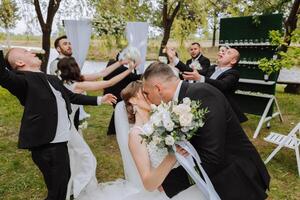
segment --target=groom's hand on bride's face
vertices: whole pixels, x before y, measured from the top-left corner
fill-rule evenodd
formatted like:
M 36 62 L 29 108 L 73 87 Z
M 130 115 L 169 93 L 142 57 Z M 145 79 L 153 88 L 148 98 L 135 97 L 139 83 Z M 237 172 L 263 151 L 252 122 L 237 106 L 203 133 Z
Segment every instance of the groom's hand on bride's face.
M 176 152 L 185 157 L 189 156 L 189 153 L 184 149 L 178 145 L 176 145 Z
M 101 99 L 101 103 L 107 104 L 111 105 L 116 104 L 117 100 L 117 97 L 111 94 L 108 94 L 104 95 Z

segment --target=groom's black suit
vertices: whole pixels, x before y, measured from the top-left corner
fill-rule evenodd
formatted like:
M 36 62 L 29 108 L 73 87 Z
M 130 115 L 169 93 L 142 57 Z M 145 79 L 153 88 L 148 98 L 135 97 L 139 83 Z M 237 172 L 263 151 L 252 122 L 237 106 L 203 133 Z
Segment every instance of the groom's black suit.
M 67 186 L 70 176 L 70 172 L 68 151 L 66 142 L 54 143 L 49 143 L 55 139 L 58 119 L 58 110 L 56 98 L 51 89 L 49 83 L 56 90 L 60 92 L 65 102 L 66 109 L 70 115 L 71 111 L 71 107 L 70 103 L 86 105 L 97 105 L 97 97 L 90 97 L 73 93 L 63 86 L 62 82 L 55 76 L 49 75 L 39 72 L 24 72 L 18 71 L 14 72 L 6 70 L 2 62 L 0 65 L 0 85 L 10 91 L 15 96 L 16 96 L 24 108 L 24 112 L 22 118 L 18 144 L 19 148 L 28 149 L 32 151 L 32 158 L 34 162 L 39 168 L 43 174 L 48 190 L 48 195 L 47 200 L 65 200 L 66 196 Z
M 201 100 L 203 108 L 207 107 L 210 112 L 206 115 L 205 124 L 191 140 L 192 145 L 194 146 L 200 156 L 204 168 L 211 180 L 217 192 L 222 200 L 258 200 L 265 199 L 267 196 L 265 192 L 269 185 L 270 178 L 268 172 L 257 151 L 246 135 L 241 127 L 239 122 L 230 105 L 222 93 L 212 86 L 204 83 L 196 83 L 190 84 L 183 81 L 180 91 L 178 100 L 181 101 L 184 97 L 188 97 L 194 100 Z M 163 184 L 163 188 L 168 196 L 171 197 L 190 186 L 189 180 L 186 172 L 182 167 L 178 167 L 170 172 Z

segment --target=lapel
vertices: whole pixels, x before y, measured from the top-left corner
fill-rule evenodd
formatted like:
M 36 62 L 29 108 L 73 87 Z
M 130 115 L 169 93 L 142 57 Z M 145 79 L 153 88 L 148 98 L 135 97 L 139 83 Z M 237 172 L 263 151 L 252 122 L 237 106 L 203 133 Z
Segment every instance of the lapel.
M 232 70 L 232 69 L 233 68 L 229 69 L 221 73 L 216 79 L 217 80 L 221 80 L 219 79 L 223 78 L 224 75 Z
M 47 75 L 47 80 L 48 78 L 49 83 L 51 83 L 52 87 L 61 93 L 62 96 L 65 101 L 67 110 L 69 114 L 72 112 L 70 104 L 70 101 L 67 95 L 63 89 L 59 79 L 58 78 L 51 75 Z M 55 97 L 49 85 L 50 84 L 47 84 L 51 91 L 51 92 L 53 95 Z
M 198 59 L 197 59 L 199 63 L 201 63 L 203 56 L 202 54 L 201 54 Z
M 218 65 L 213 65 L 209 67 L 206 77 L 211 77 L 211 76 L 215 71 L 215 67 Z
M 178 102 L 181 102 L 184 97 L 186 97 L 186 93 L 189 85 L 189 83 L 185 81 L 183 81 L 180 89 L 178 98 Z
M 47 75 L 43 73 L 35 73 L 35 74 L 42 82 L 51 93 L 53 95 L 54 97 L 54 95 L 50 87 L 49 83 L 47 79 Z

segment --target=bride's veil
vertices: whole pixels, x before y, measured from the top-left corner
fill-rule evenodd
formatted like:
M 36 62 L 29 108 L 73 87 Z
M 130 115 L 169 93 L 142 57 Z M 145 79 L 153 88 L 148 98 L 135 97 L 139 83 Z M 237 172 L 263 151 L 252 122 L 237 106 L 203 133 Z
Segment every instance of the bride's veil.
M 130 128 L 130 124 L 129 124 L 126 110 L 124 101 L 120 101 L 116 106 L 115 111 L 115 118 L 114 118 L 116 134 L 117 140 L 121 154 L 122 157 L 125 176 L 125 179 L 135 186 L 139 189 L 143 190 L 143 185 L 138 172 L 135 164 L 130 152 L 128 145 L 128 136 Z

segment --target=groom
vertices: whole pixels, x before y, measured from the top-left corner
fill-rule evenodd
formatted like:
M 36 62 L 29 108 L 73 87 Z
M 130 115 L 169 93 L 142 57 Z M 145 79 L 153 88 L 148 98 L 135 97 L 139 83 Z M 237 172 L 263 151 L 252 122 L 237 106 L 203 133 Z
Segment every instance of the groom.
M 72 122 L 69 116 L 71 112 L 71 103 L 85 105 L 98 105 L 102 103 L 111 103 L 116 101 L 114 96 L 110 94 L 100 97 L 90 97 L 73 93 L 63 86 L 62 82 L 55 76 L 47 75 L 40 71 L 41 61 L 35 54 L 20 48 L 12 48 L 6 55 L 6 59 L 10 66 L 6 66 L 12 69 L 12 71 L 5 68 L 4 63 L 0 63 L 0 85 L 8 90 L 12 94 L 17 97 L 24 109 L 19 136 L 18 147 L 22 149 L 30 149 L 33 161 L 38 167 L 42 173 L 48 190 L 48 195 L 46 200 L 66 200 L 67 187 L 70 176 L 70 166 L 67 146 L 67 142 L 70 138 Z
M 158 105 L 161 101 L 168 102 L 172 100 L 182 101 L 183 97 L 188 97 L 192 100 L 201 100 L 203 108 L 207 107 L 209 112 L 206 116 L 205 125 L 197 131 L 197 133 L 190 141 L 197 151 L 201 159 L 203 167 L 210 178 L 217 192 L 222 200 L 261 200 L 267 198 L 266 190 L 269 188 L 270 177 L 266 168 L 254 146 L 248 139 L 230 105 L 222 93 L 212 86 L 205 83 L 189 83 L 179 80 L 168 66 L 162 63 L 152 63 L 146 70 L 143 77 L 144 85 L 144 93 L 152 103 Z M 162 185 L 167 195 L 171 197 L 188 188 L 190 184 L 188 176 L 184 169 L 180 166 L 169 173 Z

